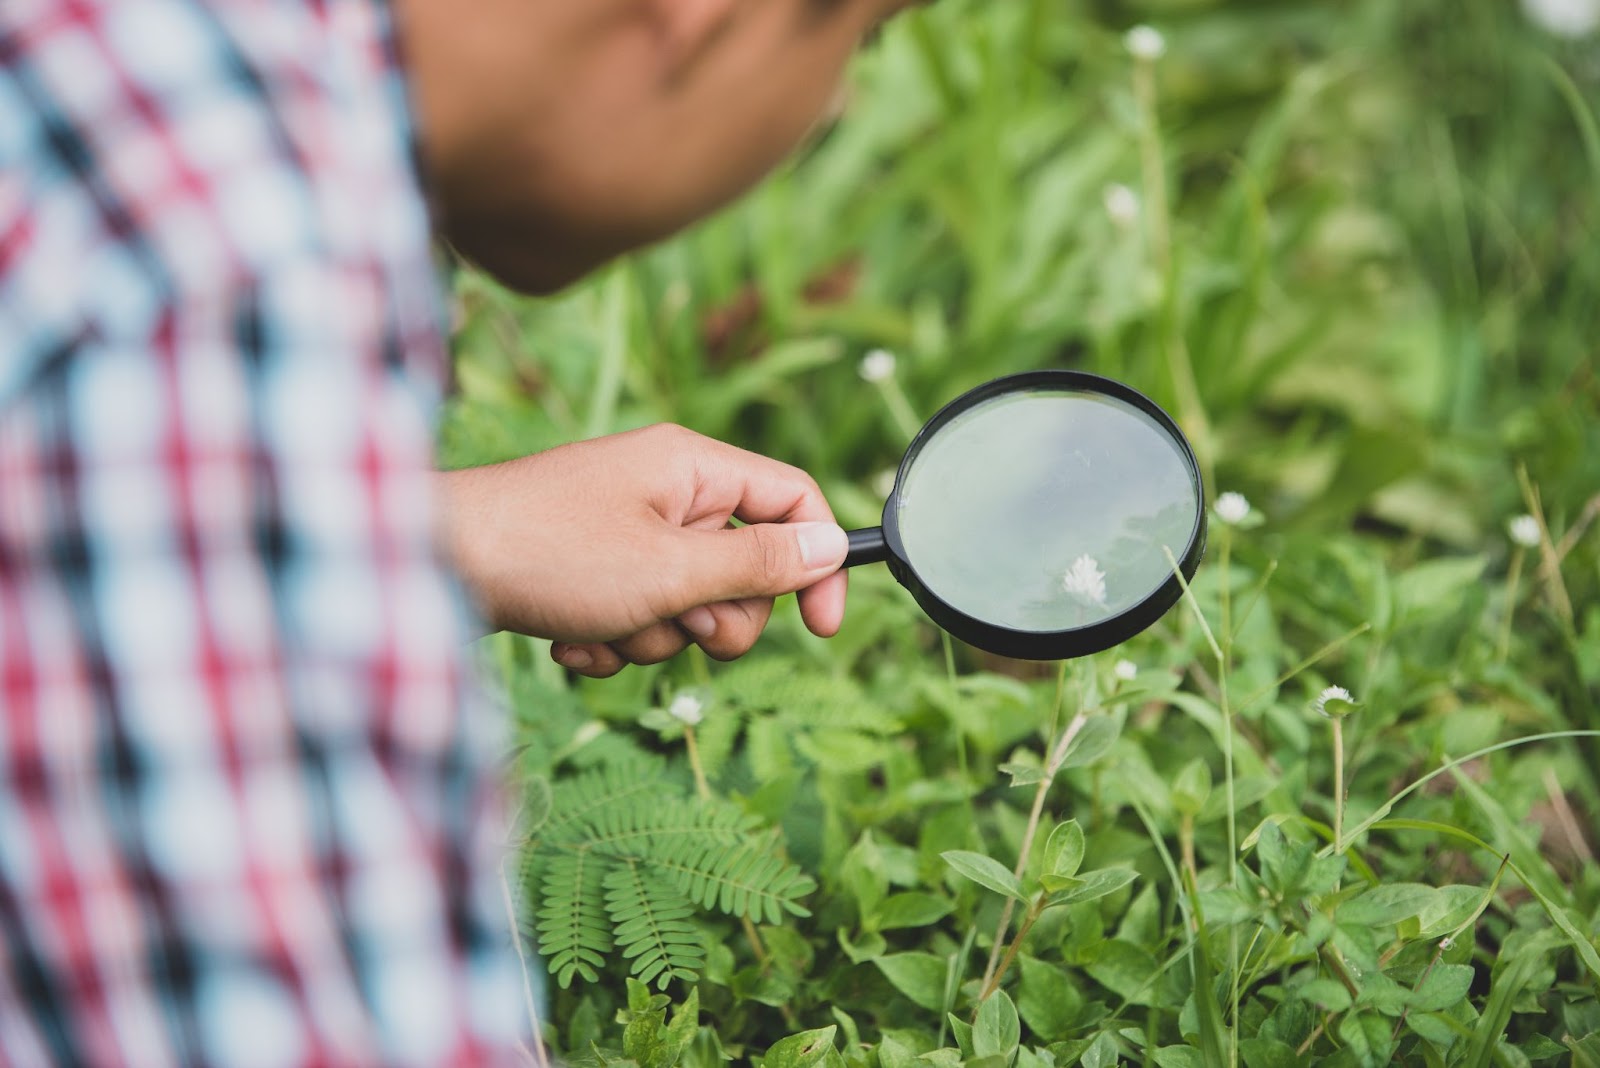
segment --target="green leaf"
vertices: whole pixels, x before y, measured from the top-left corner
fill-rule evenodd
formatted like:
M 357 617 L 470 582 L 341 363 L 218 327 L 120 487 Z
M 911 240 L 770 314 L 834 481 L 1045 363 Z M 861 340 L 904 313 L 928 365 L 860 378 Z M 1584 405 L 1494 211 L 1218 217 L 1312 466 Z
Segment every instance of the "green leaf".
M 1388 1016 L 1399 1016 L 1408 1008 L 1411 992 L 1377 970 L 1360 976 L 1357 982 L 1361 993 L 1356 1002 L 1361 1006 L 1373 1008 Z
M 1480 578 L 1488 559 L 1483 556 L 1431 560 L 1419 564 L 1399 576 L 1394 583 L 1395 598 L 1404 612 L 1413 615 L 1429 614 L 1435 615 L 1450 611 L 1455 598 L 1465 593 Z
M 1185 765 L 1173 782 L 1171 790 L 1173 807 L 1181 814 L 1196 818 L 1203 810 L 1211 794 L 1212 778 L 1209 767 L 1202 758 L 1195 758 Z
M 979 1006 L 973 1028 L 972 1041 L 974 1054 L 979 1057 L 992 1056 L 1010 1057 L 1020 1043 L 1020 1023 L 1016 1006 L 1004 990 L 997 990 Z
M 1039 884 L 1048 894 L 1055 894 L 1062 891 L 1078 887 L 1083 885 L 1083 880 L 1074 877 L 1057 875 L 1046 872 L 1039 877 Z
M 952 1013 L 947 1013 L 946 1018 L 963 1058 L 971 1059 L 976 1056 L 973 1046 L 973 1026 L 969 1023 Z
M 1442 1051 L 1450 1050 L 1461 1037 L 1457 1029 L 1463 1026 L 1444 1014 L 1414 1012 L 1406 1018 L 1407 1028 Z
M 882 930 L 925 927 L 938 921 L 953 911 L 954 904 L 944 897 L 918 892 L 906 892 L 893 895 L 884 900 L 874 918 L 875 929 Z
M 1189 1046 L 1168 1046 L 1154 1050 L 1152 1056 L 1159 1068 L 1205 1068 L 1205 1062 L 1199 1050 Z
M 1363 1068 L 1375 1068 L 1389 1063 L 1389 1048 L 1391 1044 L 1392 1025 L 1387 1021 L 1374 1016 L 1356 1013 L 1344 1016 L 1337 1024 L 1337 1035 Z
M 1154 997 L 1156 985 L 1152 977 L 1157 973 L 1159 966 L 1155 959 L 1143 948 L 1117 940 L 1109 940 L 1101 946 L 1095 959 L 1084 967 L 1091 977 L 1129 1003 L 1137 1005 L 1151 1005 Z
M 662 1037 L 663 1057 L 652 1064 L 642 1064 L 640 1068 L 673 1068 L 697 1035 L 699 1024 L 699 1000 L 698 987 L 693 987 L 683 1003 L 674 1014 Z
M 1021 954 L 1018 961 L 1021 977 L 1017 1006 L 1021 1016 L 1038 1039 L 1047 1042 L 1063 1037 L 1076 1022 L 1084 1001 L 1067 973 L 1052 965 Z
M 1336 911 L 1336 920 L 1342 924 L 1370 927 L 1387 926 L 1424 914 L 1437 901 L 1438 891 L 1431 887 L 1419 884 L 1395 883 L 1375 887 L 1341 904 Z
M 1493 888 L 1467 885 L 1452 884 L 1436 888 L 1435 898 L 1417 916 L 1401 922 L 1398 931 L 1399 938 L 1410 941 L 1421 939 L 1433 940 L 1453 932 L 1486 906 L 1492 896 Z
M 1545 1035 L 1535 1034 L 1524 1039 L 1520 1044 L 1520 1052 L 1531 1062 L 1537 1062 L 1567 1055 L 1570 1051 L 1564 1046 Z
M 846 928 L 842 927 L 837 929 L 837 938 L 841 948 L 852 962 L 858 964 L 877 959 L 887 951 L 887 943 L 880 933 L 870 931 L 864 933 L 858 941 L 852 941 Z
M 1085 720 L 1083 727 L 1069 745 L 1062 759 L 1061 769 L 1088 765 L 1102 757 L 1114 744 L 1120 735 L 1121 729 L 1119 722 L 1108 715 L 1096 715 Z
M 838 1025 L 830 1025 L 823 1028 L 806 1031 L 785 1038 L 770 1046 L 762 1060 L 762 1068 L 811 1068 L 821 1062 L 833 1048 L 833 1041 Z
M 1303 1062 L 1301 1057 L 1296 1054 L 1294 1047 L 1283 1042 L 1267 1038 L 1247 1038 L 1240 1041 L 1240 1052 L 1248 1068 L 1299 1068 Z
M 881 853 L 870 830 L 863 832 L 860 838 L 846 855 L 840 870 L 840 881 L 855 900 L 858 915 L 864 918 L 873 914 L 888 893 L 888 880 Z
M 927 953 L 909 952 L 876 958 L 873 962 L 895 988 L 920 1007 L 933 1011 L 943 1010 L 944 1004 L 947 966 L 944 958 Z
M 1410 1003 L 1413 1011 L 1422 1012 L 1440 1011 L 1454 1007 L 1466 999 L 1475 978 L 1475 969 L 1469 965 L 1441 963 L 1436 963 L 1411 996 Z
M 941 857 L 959 873 L 987 888 L 1019 901 L 1026 902 L 1026 898 L 1016 877 L 1000 863 L 983 854 L 960 850 L 942 852 Z
M 1263 883 L 1280 899 L 1288 899 L 1296 895 L 1312 864 L 1314 851 L 1310 845 L 1290 841 L 1284 834 L 1280 826 L 1269 822 L 1261 828 L 1257 849 Z
M 917 1068 L 917 1059 L 912 1050 L 887 1033 L 877 1046 L 878 1068 Z
M 1100 869 L 1085 873 L 1080 877 L 1081 885 L 1052 894 L 1047 900 L 1046 907 L 1083 903 L 1107 896 L 1127 886 L 1138 877 L 1137 872 L 1126 868 Z
M 1072 877 L 1077 873 L 1085 853 L 1085 837 L 1080 824 L 1074 819 L 1059 824 L 1053 829 L 1046 842 L 1043 858 L 1043 873 L 1057 876 Z
M 1318 1006 L 1328 1012 L 1335 1013 L 1342 1012 L 1350 1007 L 1352 1000 L 1349 992 L 1339 981 L 1326 977 L 1317 977 L 1294 989 L 1293 994 Z
M 1006 763 L 999 765 L 998 770 L 1011 778 L 1011 787 L 1019 787 L 1029 785 L 1036 785 L 1044 780 L 1044 774 L 1043 769 L 1035 765 L 1015 763 Z
M 1110 1032 L 1101 1032 L 1086 1050 L 1080 1056 L 1079 1064 L 1084 1068 L 1113 1068 L 1118 1064 L 1119 1058 L 1118 1048 Z

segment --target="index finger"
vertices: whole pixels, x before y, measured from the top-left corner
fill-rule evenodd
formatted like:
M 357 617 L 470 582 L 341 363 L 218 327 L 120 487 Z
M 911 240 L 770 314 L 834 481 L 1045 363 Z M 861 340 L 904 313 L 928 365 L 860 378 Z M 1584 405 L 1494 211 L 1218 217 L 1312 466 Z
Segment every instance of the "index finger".
M 693 495 L 684 524 L 716 522 L 719 527 L 731 516 L 748 523 L 803 522 L 812 521 L 837 522 L 815 479 L 798 467 L 710 438 L 701 437 L 702 446 L 693 452 Z
M 730 515 L 748 523 L 828 522 L 838 523 L 819 486 L 809 474 L 794 466 L 706 437 L 706 447 L 696 455 L 695 494 L 685 525 L 697 522 L 722 524 Z M 842 569 L 796 594 L 807 629 L 824 638 L 834 635 L 842 624 L 848 579 Z

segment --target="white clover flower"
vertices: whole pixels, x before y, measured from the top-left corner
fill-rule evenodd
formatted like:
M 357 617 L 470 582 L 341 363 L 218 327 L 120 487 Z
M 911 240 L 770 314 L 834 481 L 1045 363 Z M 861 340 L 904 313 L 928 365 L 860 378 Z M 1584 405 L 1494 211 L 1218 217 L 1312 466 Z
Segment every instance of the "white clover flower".
M 1522 0 L 1522 8 L 1527 18 L 1538 27 L 1554 35 L 1572 39 L 1584 37 L 1600 29 L 1600 0 Z
M 869 383 L 882 383 L 893 377 L 896 367 L 896 359 L 892 352 L 879 348 L 870 351 L 864 355 L 860 362 L 858 369 L 861 378 Z
M 1352 705 L 1354 701 L 1349 691 L 1342 687 L 1336 685 L 1325 688 L 1313 701 L 1311 707 L 1314 712 L 1327 718 L 1335 718 L 1335 713 L 1330 711 L 1327 706 L 1330 701 L 1340 701 Z
M 1139 197 L 1129 186 L 1119 183 L 1106 186 L 1102 193 L 1105 211 L 1115 226 L 1125 229 L 1130 228 L 1138 221 L 1140 210 Z
M 1106 602 L 1105 574 L 1094 559 L 1086 553 L 1075 560 L 1063 576 L 1062 585 L 1065 592 L 1087 604 L 1104 606 Z
M 1540 526 L 1536 518 L 1529 514 L 1521 514 L 1511 519 L 1507 525 L 1508 536 L 1514 545 L 1523 548 L 1537 548 L 1541 540 Z
M 1214 503 L 1214 511 L 1219 519 L 1230 526 L 1239 524 L 1249 515 L 1251 508 L 1249 501 L 1241 494 L 1231 490 L 1220 495 Z
M 1113 666 L 1113 673 L 1116 678 L 1122 681 L 1131 681 L 1135 679 L 1138 673 L 1138 668 L 1132 661 L 1125 659 L 1118 659 Z
M 1124 35 L 1124 43 L 1129 53 L 1137 59 L 1147 61 L 1153 61 L 1162 57 L 1166 50 L 1166 43 L 1163 35 L 1153 27 L 1141 24 L 1133 27 Z
M 693 726 L 699 724 L 703 718 L 703 702 L 693 694 L 683 693 L 676 696 L 667 709 L 669 715 L 687 726 Z

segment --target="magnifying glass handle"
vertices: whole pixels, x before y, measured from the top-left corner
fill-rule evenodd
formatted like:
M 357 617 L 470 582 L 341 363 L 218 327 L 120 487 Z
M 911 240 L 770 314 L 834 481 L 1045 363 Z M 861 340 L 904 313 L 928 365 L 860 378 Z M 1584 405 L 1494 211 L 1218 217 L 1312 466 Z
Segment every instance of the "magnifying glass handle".
M 842 566 L 848 568 L 863 564 L 882 562 L 887 559 L 887 549 L 882 526 L 847 531 L 848 545 L 847 555 Z

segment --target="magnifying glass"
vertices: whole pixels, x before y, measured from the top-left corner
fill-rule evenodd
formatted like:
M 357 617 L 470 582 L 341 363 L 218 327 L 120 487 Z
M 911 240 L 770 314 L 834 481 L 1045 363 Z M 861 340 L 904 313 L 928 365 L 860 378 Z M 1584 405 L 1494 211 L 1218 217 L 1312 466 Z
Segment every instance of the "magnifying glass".
M 1036 660 L 1073 659 L 1112 647 L 1149 627 L 1177 601 L 1183 591 L 1170 561 L 1190 580 L 1204 551 L 1206 530 L 1203 488 L 1192 448 L 1174 421 L 1154 402 L 1123 383 L 1080 371 L 1042 370 L 998 378 L 957 397 L 931 418 L 909 445 L 884 508 L 882 526 L 850 531 L 846 567 L 882 561 L 936 624 L 971 645 L 1003 656 Z

